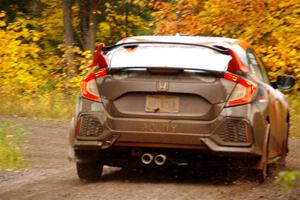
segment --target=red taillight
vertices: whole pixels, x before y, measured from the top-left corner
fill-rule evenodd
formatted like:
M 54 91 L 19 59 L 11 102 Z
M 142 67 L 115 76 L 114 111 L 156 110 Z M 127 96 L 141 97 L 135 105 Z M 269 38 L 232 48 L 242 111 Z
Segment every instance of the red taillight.
M 237 83 L 239 79 L 239 76 L 231 73 L 225 73 L 224 76 L 224 78 L 233 82 Z
M 86 98 L 92 100 L 96 101 L 100 101 L 100 97 L 96 83 L 97 82 L 95 80 L 99 77 L 105 76 L 106 75 L 106 71 L 105 69 L 101 69 L 99 70 L 94 72 L 90 74 L 85 78 L 81 81 L 81 83 L 80 87 L 82 95 Z
M 244 78 L 238 76 L 234 74 L 229 73 L 225 73 L 224 78 L 233 82 L 237 83 L 226 105 L 227 106 L 232 106 L 244 104 L 249 103 L 253 98 L 253 96 L 256 90 L 256 85 L 250 81 Z

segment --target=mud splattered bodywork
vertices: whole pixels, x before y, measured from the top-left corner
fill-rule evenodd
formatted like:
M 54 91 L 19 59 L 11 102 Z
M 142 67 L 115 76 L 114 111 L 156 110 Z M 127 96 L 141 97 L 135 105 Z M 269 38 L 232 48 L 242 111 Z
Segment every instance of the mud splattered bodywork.
M 124 166 L 134 163 L 159 165 L 184 163 L 189 164 L 196 164 L 199 157 L 219 156 L 245 158 L 250 158 L 254 161 L 252 167 L 258 169 L 264 179 L 267 164 L 276 159 L 285 158 L 287 151 L 288 127 L 289 119 L 288 106 L 286 101 L 281 93 L 270 86 L 264 71 L 263 66 L 250 47 L 244 42 L 232 39 L 201 37 L 185 37 L 181 36 L 169 37 L 145 36 L 126 39 L 120 42 L 115 46 L 107 49 L 107 67 L 99 63 L 81 86 L 82 93 L 78 99 L 76 115 L 73 120 L 70 135 L 71 150 L 77 163 L 78 176 L 83 179 L 95 179 L 100 177 L 103 165 Z

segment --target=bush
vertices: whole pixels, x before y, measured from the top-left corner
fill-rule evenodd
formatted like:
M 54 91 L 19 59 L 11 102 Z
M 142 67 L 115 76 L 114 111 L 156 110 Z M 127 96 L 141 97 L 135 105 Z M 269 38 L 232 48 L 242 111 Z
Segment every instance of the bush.
M 283 171 L 279 173 L 275 180 L 275 184 L 276 183 L 280 185 L 282 190 L 284 191 L 296 188 L 300 177 L 300 172 L 298 171 Z

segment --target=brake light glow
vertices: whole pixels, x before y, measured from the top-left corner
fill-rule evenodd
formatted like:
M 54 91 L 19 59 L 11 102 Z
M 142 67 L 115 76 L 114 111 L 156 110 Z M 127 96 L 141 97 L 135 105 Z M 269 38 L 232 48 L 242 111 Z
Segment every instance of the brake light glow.
M 226 106 L 234 106 L 249 103 L 253 98 L 255 92 L 257 88 L 255 84 L 248 80 L 244 78 L 238 76 L 234 74 L 229 73 L 225 73 L 224 78 L 233 82 L 237 83 L 228 101 L 227 102 Z
M 81 81 L 80 88 L 82 95 L 86 98 L 95 101 L 100 101 L 100 97 L 96 83 L 96 79 L 99 77 L 105 76 L 106 75 L 106 71 L 105 69 L 101 69 L 99 70 L 94 72 L 90 74 L 85 78 Z
M 239 79 L 239 76 L 231 73 L 225 73 L 224 76 L 224 78 L 233 82 L 237 83 Z

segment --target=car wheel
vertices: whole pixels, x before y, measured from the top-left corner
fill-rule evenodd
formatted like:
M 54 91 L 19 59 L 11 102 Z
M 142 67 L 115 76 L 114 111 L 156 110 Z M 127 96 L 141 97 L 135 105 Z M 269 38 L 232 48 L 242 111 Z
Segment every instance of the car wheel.
M 100 180 L 103 169 L 103 164 L 102 164 L 98 161 L 96 162 L 87 162 L 81 163 L 77 162 L 76 165 L 77 169 L 77 173 L 80 179 L 84 181 L 95 181 Z

